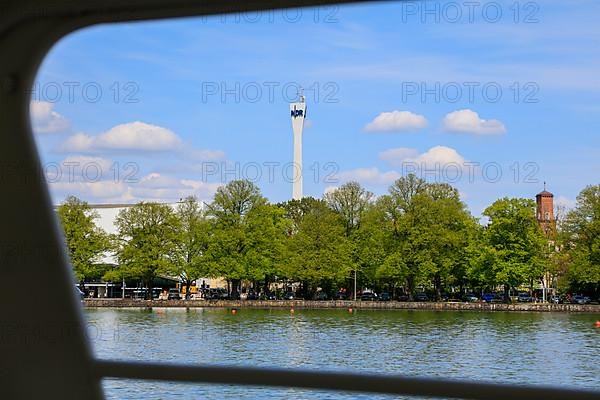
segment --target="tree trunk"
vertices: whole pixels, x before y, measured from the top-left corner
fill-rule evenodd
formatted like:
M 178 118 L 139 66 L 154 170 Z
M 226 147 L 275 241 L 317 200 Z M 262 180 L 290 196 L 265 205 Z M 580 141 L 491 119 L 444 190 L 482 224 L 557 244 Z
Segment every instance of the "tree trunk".
M 186 287 L 185 298 L 187 300 L 189 300 L 191 296 L 190 290 L 191 292 L 191 280 L 187 279 L 185 283 L 186 283 Z
M 435 279 L 436 298 L 438 301 L 441 299 L 441 278 L 439 274 L 436 274 Z
M 414 290 L 414 280 L 412 277 L 408 277 L 406 281 L 406 285 L 408 290 L 407 296 L 408 294 L 408 300 L 413 302 L 414 298 L 413 294 Z
M 148 292 L 146 295 L 147 299 L 152 300 L 153 300 L 153 278 L 147 278 L 147 282 L 146 286 L 148 287 Z

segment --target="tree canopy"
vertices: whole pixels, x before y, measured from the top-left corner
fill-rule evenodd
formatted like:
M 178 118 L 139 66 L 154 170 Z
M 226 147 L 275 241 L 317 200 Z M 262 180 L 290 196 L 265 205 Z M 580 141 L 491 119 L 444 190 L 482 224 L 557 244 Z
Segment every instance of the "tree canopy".
M 487 290 L 502 286 L 507 294 L 510 288 L 533 287 L 549 274 L 560 278 L 563 290 L 586 290 L 591 292 L 600 290 L 600 185 L 586 187 L 578 197 L 577 206 L 562 217 L 548 237 L 541 229 L 535 215 L 535 204 L 531 199 L 501 198 L 485 209 L 483 225 L 473 218 L 460 198 L 458 190 L 448 184 L 430 183 L 410 174 L 396 180 L 385 195 L 376 198 L 357 182 L 349 182 L 329 192 L 321 200 L 309 197 L 271 205 L 255 184 L 242 180 L 233 181 L 219 188 L 208 205 L 192 197 L 185 198 L 174 207 L 166 204 L 143 202 L 123 209 L 114 221 L 118 233 L 111 238 L 96 226 L 97 213 L 81 200 L 71 196 L 58 208 L 57 213 L 64 229 L 67 247 L 75 273 L 79 279 L 94 279 L 102 276 L 110 281 L 136 277 L 148 285 L 159 274 L 175 276 L 188 288 L 194 280 L 203 277 L 222 277 L 228 281 L 233 292 L 238 291 L 243 280 L 258 290 L 268 291 L 272 282 L 298 283 L 307 297 L 320 288 L 331 292 L 351 287 L 356 275 L 357 287 L 402 292 L 410 296 L 423 289 L 438 298 L 444 291 Z M 120 264 L 109 271 L 100 262 L 103 255 L 114 252 Z

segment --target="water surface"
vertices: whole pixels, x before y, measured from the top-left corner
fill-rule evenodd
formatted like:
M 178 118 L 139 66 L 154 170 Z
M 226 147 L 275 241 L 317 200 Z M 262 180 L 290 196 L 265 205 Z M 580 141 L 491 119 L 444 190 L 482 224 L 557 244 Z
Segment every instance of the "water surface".
M 264 310 L 240 309 L 235 315 L 226 309 L 155 309 L 151 311 L 119 309 L 86 309 L 85 315 L 89 323 L 87 330 L 97 357 L 111 359 L 163 361 L 188 364 L 211 363 L 238 365 L 357 371 L 504 382 L 582 387 L 600 389 L 600 330 L 593 325 L 600 316 L 587 314 L 473 312 L 386 310 L 358 310 L 351 313 L 346 310 Z M 314 392 L 292 389 L 268 389 L 130 381 L 109 379 L 104 382 L 105 393 L 109 399 L 281 399 L 305 399 L 376 398 L 372 396 L 343 395 L 327 392 Z

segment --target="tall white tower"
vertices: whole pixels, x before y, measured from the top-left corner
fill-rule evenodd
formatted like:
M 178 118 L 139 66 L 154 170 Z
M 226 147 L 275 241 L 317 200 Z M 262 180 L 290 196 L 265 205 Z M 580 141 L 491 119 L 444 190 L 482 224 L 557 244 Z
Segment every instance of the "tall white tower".
M 290 108 L 292 124 L 294 136 L 294 159 L 293 195 L 292 198 L 299 201 L 303 196 L 303 184 L 302 179 L 303 175 L 302 170 L 302 137 L 307 108 L 303 94 L 300 94 L 300 98 L 298 102 L 290 104 Z

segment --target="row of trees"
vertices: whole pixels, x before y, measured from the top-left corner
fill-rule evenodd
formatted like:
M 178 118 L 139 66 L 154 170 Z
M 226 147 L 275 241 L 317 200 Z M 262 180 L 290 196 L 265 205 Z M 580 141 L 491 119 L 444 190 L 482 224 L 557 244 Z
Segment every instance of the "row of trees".
M 401 290 L 410 295 L 422 287 L 438 294 L 449 289 L 482 289 L 503 286 L 505 291 L 524 285 L 532 287 L 544 276 L 557 277 L 563 290 L 597 291 L 600 283 L 600 185 L 587 187 L 579 196 L 577 206 L 561 219 L 549 238 L 545 237 L 535 217 L 535 204 L 531 199 L 503 198 L 493 203 L 483 213 L 488 221 L 484 226 L 471 216 L 456 189 L 446 184 L 428 183 L 411 174 L 397 180 L 385 195 L 376 198 L 356 182 L 350 182 L 325 195 L 323 199 L 305 198 L 271 205 L 252 182 L 241 180 L 233 181 L 219 188 L 212 202 L 204 207 L 193 197 L 186 198 L 174 208 L 164 204 L 143 202 L 122 210 L 116 218 L 117 235 L 108 235 L 95 225 L 97 214 L 85 202 L 70 196 L 58 209 L 73 267 L 79 279 L 103 278 L 109 281 L 119 281 L 124 278 L 140 278 L 149 288 L 158 274 L 177 275 L 186 286 L 201 277 L 223 277 L 231 283 L 232 292 L 238 290 L 242 281 L 250 283 L 256 290 L 267 290 L 272 282 L 299 282 L 305 295 L 309 296 L 318 288 L 331 292 L 341 287 L 352 288 L 355 275 L 359 286 L 383 290 Z M 106 253 L 115 253 L 119 266 L 98 264 Z

